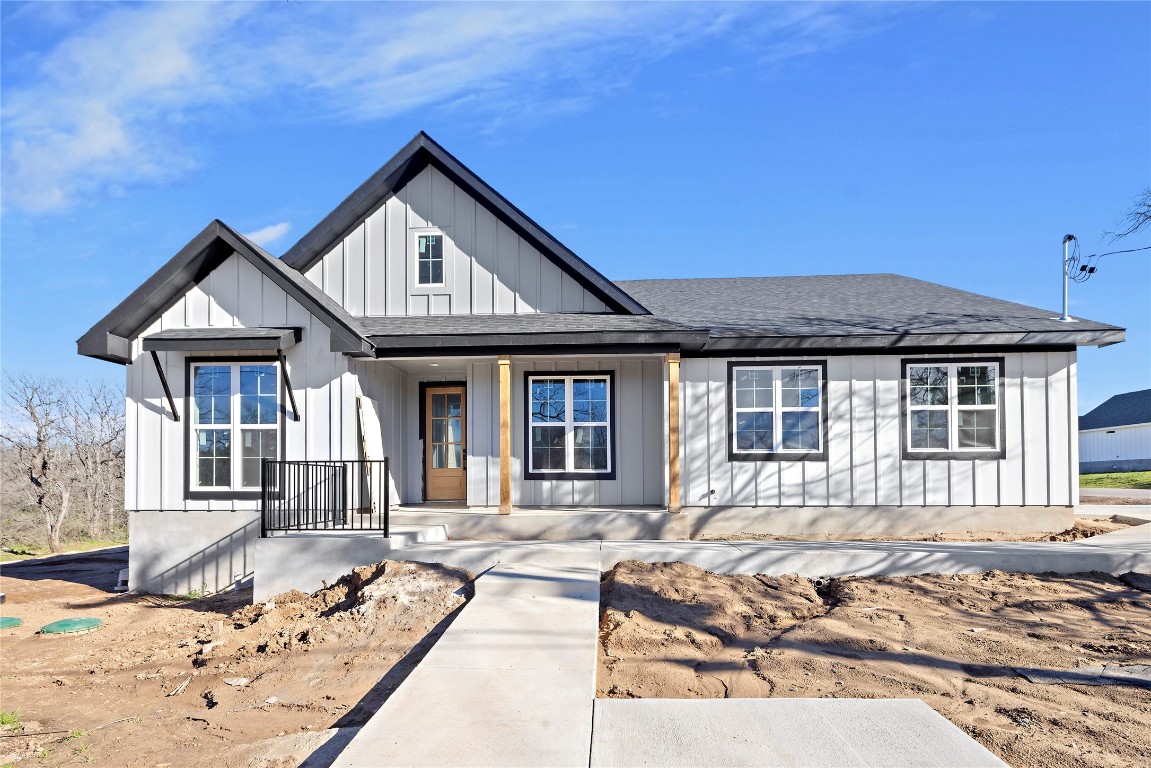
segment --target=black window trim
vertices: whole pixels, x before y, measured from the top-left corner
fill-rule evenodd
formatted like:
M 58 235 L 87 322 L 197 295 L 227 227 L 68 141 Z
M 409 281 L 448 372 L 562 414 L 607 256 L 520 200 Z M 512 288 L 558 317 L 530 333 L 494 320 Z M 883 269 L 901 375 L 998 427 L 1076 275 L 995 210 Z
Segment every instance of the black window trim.
M 616 423 L 618 418 L 618 406 L 616 401 L 615 370 L 577 371 L 528 370 L 524 372 L 524 385 L 523 416 L 524 420 L 522 464 L 524 480 L 563 480 L 608 481 L 617 479 Z M 530 408 L 531 397 L 530 383 L 533 377 L 539 378 L 554 377 L 607 377 L 610 407 L 608 417 L 609 443 L 608 456 L 610 469 L 605 472 L 590 471 L 568 472 L 530 470 L 531 430 L 532 426 Z
M 756 359 L 752 360 L 728 360 L 726 372 L 725 392 L 727 428 L 726 433 L 728 462 L 782 462 L 795 461 L 826 462 L 828 455 L 829 429 L 828 418 L 828 384 L 826 360 L 767 359 Z M 764 368 L 803 367 L 820 369 L 821 391 L 820 417 L 821 421 L 821 450 L 805 452 L 746 452 L 736 451 L 734 445 L 734 422 L 733 383 L 734 369 L 738 367 L 760 367 Z
M 1006 425 L 1004 356 L 951 357 L 901 358 L 900 423 L 901 459 L 914 461 L 975 460 L 1005 460 L 1007 438 Z M 941 363 L 963 365 L 995 364 L 997 368 L 996 401 L 998 416 L 998 450 L 962 450 L 934 451 L 914 450 L 910 448 L 908 431 L 909 413 L 909 393 L 908 368 L 912 366 L 937 365 Z
M 191 379 L 191 370 L 194 365 L 214 362 L 231 364 L 244 363 L 280 365 L 279 357 L 258 355 L 237 356 L 185 357 L 185 367 L 183 448 L 181 455 L 183 463 L 184 485 L 184 500 L 261 500 L 261 489 L 250 490 L 206 491 L 195 490 L 191 485 L 191 432 L 192 428 L 191 411 L 193 397 Z M 286 449 L 286 427 L 287 415 L 283 376 L 278 374 L 278 421 L 277 428 L 280 434 L 279 455 L 283 460 Z

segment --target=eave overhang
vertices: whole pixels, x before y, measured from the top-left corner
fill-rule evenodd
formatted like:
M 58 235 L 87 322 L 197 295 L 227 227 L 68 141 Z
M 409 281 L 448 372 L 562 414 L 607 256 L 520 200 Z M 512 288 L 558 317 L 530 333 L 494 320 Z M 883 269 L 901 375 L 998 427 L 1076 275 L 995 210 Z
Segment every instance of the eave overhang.
M 556 354 L 585 354 L 653 353 L 677 351 L 699 351 L 707 341 L 707 331 L 676 330 L 672 331 L 627 331 L 609 332 L 597 331 L 554 333 L 494 334 L 462 334 L 378 335 L 370 336 L 369 341 L 374 345 L 376 358 L 433 356 L 438 357 L 469 356 L 484 354 L 512 353 L 521 355 Z
M 1125 341 L 1125 330 L 1117 328 L 1095 330 L 981 333 L 909 333 L 905 334 L 781 336 L 769 335 L 712 336 L 700 351 L 704 354 L 712 354 L 775 350 L 841 350 L 845 352 L 896 351 L 907 349 L 940 348 L 974 349 L 985 348 L 1021 347 L 1021 352 L 1031 347 L 1057 348 L 1072 348 L 1080 346 L 1107 346 Z

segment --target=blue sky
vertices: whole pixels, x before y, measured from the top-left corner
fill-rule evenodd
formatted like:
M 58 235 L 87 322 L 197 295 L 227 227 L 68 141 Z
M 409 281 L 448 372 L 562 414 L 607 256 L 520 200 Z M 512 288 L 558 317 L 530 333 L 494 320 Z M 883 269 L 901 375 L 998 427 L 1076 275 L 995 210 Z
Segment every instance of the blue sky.
M 1083 253 L 1150 245 L 1151 231 L 1113 244 L 1105 234 L 1151 180 L 1151 3 L 548 4 L 289 3 L 1 3 L 0 361 L 5 369 L 122 381 L 121 367 L 77 357 L 73 341 L 216 217 L 282 253 L 419 130 L 424 130 L 609 278 L 894 272 L 1053 310 L 1059 309 L 1061 240 L 1068 231 L 1080 237 Z M 1080 412 L 1119 392 L 1151 386 L 1151 251 L 1106 257 L 1090 282 L 1072 286 L 1072 314 L 1125 326 L 1126 344 L 1080 351 Z

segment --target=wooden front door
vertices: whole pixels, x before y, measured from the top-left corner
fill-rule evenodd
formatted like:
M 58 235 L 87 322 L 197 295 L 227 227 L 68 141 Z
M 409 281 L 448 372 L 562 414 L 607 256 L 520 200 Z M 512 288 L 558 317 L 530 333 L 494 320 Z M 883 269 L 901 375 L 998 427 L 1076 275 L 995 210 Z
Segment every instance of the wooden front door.
M 425 453 L 426 501 L 466 500 L 466 406 L 465 389 L 462 385 L 437 387 L 429 385 L 426 390 L 425 411 Z

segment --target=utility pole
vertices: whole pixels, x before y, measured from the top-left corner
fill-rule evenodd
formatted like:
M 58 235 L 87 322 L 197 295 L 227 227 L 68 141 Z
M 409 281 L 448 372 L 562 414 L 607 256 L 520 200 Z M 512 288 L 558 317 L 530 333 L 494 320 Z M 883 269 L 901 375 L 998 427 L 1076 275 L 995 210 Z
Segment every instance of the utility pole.
M 1069 247 L 1071 242 L 1078 239 L 1072 234 L 1067 234 L 1063 239 L 1062 280 L 1063 302 L 1063 310 L 1062 315 L 1059 320 L 1065 322 L 1073 322 L 1073 320 L 1069 315 Z

